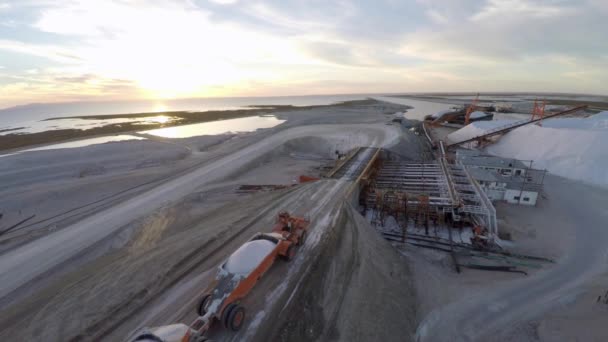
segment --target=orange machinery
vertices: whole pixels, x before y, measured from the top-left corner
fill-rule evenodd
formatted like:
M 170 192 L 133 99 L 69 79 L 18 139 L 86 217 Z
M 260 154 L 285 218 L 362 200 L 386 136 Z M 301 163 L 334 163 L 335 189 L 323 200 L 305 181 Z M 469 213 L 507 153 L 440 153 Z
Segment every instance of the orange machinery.
M 487 228 L 484 227 L 479 225 L 477 225 L 473 227 L 473 235 L 470 239 L 471 243 L 474 248 L 482 250 L 488 247 L 488 232 Z
M 544 117 L 545 112 L 546 100 L 538 101 L 540 100 L 535 99 L 532 112 L 532 116 L 530 120 L 543 119 Z M 537 125 L 542 126 L 542 121 L 539 121 Z
M 236 274 L 229 271 L 225 267 L 238 250 L 221 265 L 215 280 L 211 283 L 202 299 L 198 308 L 198 313 L 204 323 L 202 330 L 206 331 L 216 319 L 221 321 L 225 327 L 235 331 L 239 330 L 245 318 L 245 311 L 240 302 L 253 288 L 257 282 L 270 268 L 278 257 L 289 261 L 295 256 L 296 248 L 304 243 L 309 222 L 302 218 L 292 216 L 287 212 L 280 212 L 277 221 L 271 233 L 259 233 L 255 235 L 245 244 L 238 249 L 240 250 L 250 242 L 261 240 L 268 241 L 274 245 L 273 249 L 247 274 Z
M 465 115 L 465 126 L 469 124 L 470 122 L 470 117 L 473 111 L 477 108 L 477 104 L 479 101 L 479 93 L 478 93 L 470 105 L 467 109 Z
M 206 341 L 205 336 L 215 321 L 219 321 L 227 328 L 237 331 L 241 328 L 245 318 L 245 309 L 239 304 L 279 257 L 289 262 L 295 256 L 296 248 L 304 243 L 309 221 L 303 218 L 295 217 L 286 212 L 280 212 L 271 233 L 257 233 L 222 263 L 219 267 L 215 278 L 204 292 L 203 296 L 198 306 L 199 317 L 188 327 L 182 324 L 178 324 L 141 331 L 132 341 L 156 341 L 147 337 L 155 336 L 155 330 L 172 328 L 183 332 L 177 341 L 184 342 L 195 342 Z M 158 340 L 170 342 L 170 340 L 162 339 L 157 333 Z M 244 268 L 235 271 L 234 267 Z M 247 264 L 239 266 L 239 262 Z

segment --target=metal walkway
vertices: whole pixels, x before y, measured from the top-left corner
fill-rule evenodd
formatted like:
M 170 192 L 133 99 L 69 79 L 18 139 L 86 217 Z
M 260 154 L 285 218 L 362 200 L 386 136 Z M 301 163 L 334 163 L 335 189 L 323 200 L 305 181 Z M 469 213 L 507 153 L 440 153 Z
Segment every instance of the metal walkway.
M 357 150 L 349 159 L 335 170 L 331 177 L 334 178 L 339 179 L 343 178 L 349 180 L 353 180 L 357 179 L 369 163 L 374 155 L 378 152 L 378 148 L 368 147 L 362 147 Z

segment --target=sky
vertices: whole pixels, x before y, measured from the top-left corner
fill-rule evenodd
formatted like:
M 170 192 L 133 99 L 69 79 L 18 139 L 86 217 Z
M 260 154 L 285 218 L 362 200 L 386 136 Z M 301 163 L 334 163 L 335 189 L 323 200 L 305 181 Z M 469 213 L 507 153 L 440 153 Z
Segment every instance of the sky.
M 530 91 L 608 94 L 608 0 L 374 0 L 356 1 L 296 0 L 173 0 L 0 0 L 0 108 L 30 103 L 123 99 L 158 99 L 233 96 L 272 96 L 317 94 L 456 91 Z

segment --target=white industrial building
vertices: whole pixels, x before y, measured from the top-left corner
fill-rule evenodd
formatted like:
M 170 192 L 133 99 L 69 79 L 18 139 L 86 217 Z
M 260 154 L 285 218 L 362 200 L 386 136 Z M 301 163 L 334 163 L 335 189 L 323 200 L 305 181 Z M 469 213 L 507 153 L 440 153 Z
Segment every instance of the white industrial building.
M 531 166 L 528 166 L 521 161 L 516 159 L 510 159 L 484 154 L 477 150 L 469 150 L 461 149 L 456 152 L 456 159 L 466 166 L 471 166 L 495 172 L 503 176 L 523 176 Z
M 537 200 L 540 189 L 518 189 L 516 185 L 512 188 L 507 188 L 504 195 L 504 200 L 509 203 L 515 204 L 532 205 L 532 206 L 536 205 Z
M 467 166 L 467 170 L 471 177 L 477 181 L 488 197 L 491 201 L 503 200 L 504 198 L 507 184 L 505 180 L 500 179 L 498 175 L 491 171 L 482 168 L 470 167 Z
M 539 194 L 542 190 L 542 185 L 544 178 L 545 170 L 538 170 L 528 167 L 524 162 L 514 159 L 508 159 L 484 154 L 479 151 L 462 149 L 457 151 L 456 156 L 458 162 L 464 165 L 473 179 L 477 181 L 490 200 L 495 201 L 505 201 L 513 204 L 532 205 L 536 205 Z

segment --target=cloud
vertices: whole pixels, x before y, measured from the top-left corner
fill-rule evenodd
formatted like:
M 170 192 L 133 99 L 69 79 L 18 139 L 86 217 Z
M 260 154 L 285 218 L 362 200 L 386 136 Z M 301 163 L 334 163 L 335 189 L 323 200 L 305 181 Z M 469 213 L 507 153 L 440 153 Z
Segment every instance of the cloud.
M 44 44 L 33 44 L 10 40 L 4 40 L 0 39 L 0 50 L 5 50 L 27 54 L 47 58 L 54 61 L 66 63 L 73 63 L 81 59 L 77 55 L 70 50 L 59 46 Z
M 0 25 L 5 27 L 12 28 L 18 27 L 17 26 L 17 22 L 13 20 L 8 20 L 0 22 Z
M 592 6 L 571 1 L 499 1 L 489 0 L 477 6 L 470 5 L 468 15 L 457 18 L 447 17 L 449 23 L 439 26 L 422 28 L 405 36 L 399 50 L 403 55 L 422 60 L 421 67 L 430 67 L 434 70 L 448 72 L 455 77 L 455 82 L 450 82 L 451 86 L 465 90 L 571 91 L 576 92 L 608 93 L 608 88 L 599 80 L 606 80 L 608 71 L 605 67 L 608 46 L 599 42 L 605 41 L 604 32 L 608 32 L 608 24 Z M 433 1 L 432 6 L 437 6 L 439 1 Z
M 299 32 L 304 31 L 315 31 L 331 29 L 335 25 L 331 21 L 321 20 L 318 15 L 302 15 L 303 13 L 310 12 L 310 9 L 305 9 L 304 12 L 297 12 L 292 9 L 285 10 L 262 2 L 258 2 L 251 5 L 247 6 L 247 11 L 254 17 L 270 25 L 284 28 L 294 30 Z
M 565 16 L 573 12 L 576 8 L 568 6 L 560 6 L 540 3 L 523 0 L 489 0 L 485 7 L 479 12 L 475 14 L 471 17 L 471 20 L 476 21 L 498 19 L 517 16 L 517 17 L 538 18 L 552 18 Z
M 427 16 L 435 23 L 438 24 L 444 24 L 448 23 L 449 20 L 445 15 L 434 9 L 430 9 L 426 11 Z
M 0 32 L 0 50 L 10 51 L 9 60 L 2 59 L 3 75 L 16 84 L 10 96 L 17 96 L 16 89 L 39 96 L 45 91 L 57 95 L 61 90 L 75 98 L 80 84 L 83 96 L 119 96 L 115 89 L 124 89 L 129 96 L 162 97 L 190 97 L 194 96 L 298 94 L 304 92 L 365 92 L 364 87 L 374 90 L 390 89 L 394 91 L 421 90 L 458 90 L 512 88 L 540 87 L 570 89 L 600 88 L 608 92 L 608 86 L 599 84 L 596 80 L 606 80 L 606 59 L 608 48 L 605 43 L 607 1 L 600 0 L 428 0 L 406 1 L 387 0 L 369 1 L 295 1 L 263 0 L 247 2 L 204 0 L 156 0 L 152 1 L 100 0 L 76 0 L 57 2 L 42 0 L 23 0 L 1 10 L 0 23 L 6 22 L 5 17 L 19 24 Z M 27 55 L 46 58 L 48 62 Z M 27 73 L 33 68 L 39 73 Z
M 64 76 L 54 77 L 53 80 L 57 82 L 66 83 L 85 83 L 96 79 L 97 77 L 93 74 L 81 74 L 83 75 L 73 76 Z
M 490 0 L 476 12 L 472 13 L 468 19 L 464 18 L 458 23 L 438 29 L 423 29 L 407 35 L 403 42 L 401 50 L 404 54 L 434 61 L 450 61 L 476 63 L 500 63 L 510 61 L 523 61 L 526 57 L 553 54 L 584 56 L 596 56 L 607 51 L 607 47 L 596 43 L 603 40 L 602 35 L 608 28 L 604 22 L 595 20 L 594 13 L 583 8 L 560 2 L 560 7 L 553 2 L 547 3 L 513 0 L 502 1 Z
M 74 37 L 82 42 L 73 52 L 67 51 L 57 52 L 53 57 L 80 58 L 82 70 L 112 78 L 122 78 L 131 79 L 149 91 L 149 95 L 166 97 L 199 95 L 212 85 L 224 83 L 228 84 L 238 82 L 248 78 L 274 78 L 276 65 L 290 63 L 300 64 L 306 62 L 295 44 L 282 38 L 242 28 L 235 24 L 212 22 L 209 10 L 200 10 L 187 3 L 160 1 L 144 6 L 137 2 L 104 2 L 97 6 L 90 6 L 88 2 L 75 2 L 45 10 L 34 25 L 38 29 L 46 32 Z
M 156 7 L 141 7 L 134 3 L 111 1 L 89 1 L 77 0 L 54 6 L 43 11 L 33 26 L 41 31 L 58 34 L 87 37 L 109 37 L 125 33 L 132 28 L 137 28 L 143 21 L 145 26 L 149 24 L 150 19 L 157 20 L 157 25 L 162 25 L 158 11 L 165 9 L 170 10 L 169 4 L 165 3 Z
M 326 41 L 305 41 L 300 44 L 303 51 L 310 56 L 318 60 L 339 65 L 346 65 L 350 66 L 365 65 L 366 63 L 361 55 L 360 56 L 351 44 Z
M 234 4 L 238 2 L 238 0 L 209 0 L 213 3 L 216 3 L 222 5 L 229 5 Z
M 588 0 L 588 3 L 593 10 L 598 10 L 601 12 L 603 12 L 608 13 L 608 2 L 604 0 Z
M 5 76 L 5 78 L 11 78 L 12 82 L 0 86 L 0 95 L 3 105 L 7 106 L 32 102 L 33 98 L 38 102 L 57 102 L 90 100 L 102 97 L 108 99 L 129 99 L 141 97 L 143 94 L 135 82 L 129 80 L 105 78 L 99 75 L 87 74 L 80 75 L 73 73 L 66 76 L 57 76 L 59 70 L 43 70 L 36 74 Z

